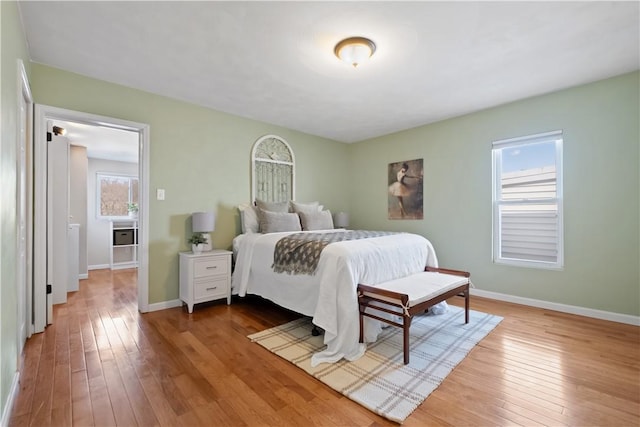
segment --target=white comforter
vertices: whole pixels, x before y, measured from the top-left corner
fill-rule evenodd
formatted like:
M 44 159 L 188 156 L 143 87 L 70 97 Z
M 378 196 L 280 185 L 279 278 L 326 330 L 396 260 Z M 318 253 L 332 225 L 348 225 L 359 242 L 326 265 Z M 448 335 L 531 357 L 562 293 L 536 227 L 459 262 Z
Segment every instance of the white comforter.
M 412 274 L 424 270 L 425 265 L 437 267 L 437 259 L 432 244 L 424 237 L 414 234 L 404 233 L 372 238 L 332 243 L 325 247 L 320 258 L 317 271 L 314 275 L 292 275 L 284 273 L 274 273 L 272 269 L 274 248 L 277 241 L 291 232 L 264 234 L 246 234 L 237 237 L 234 243 L 238 250 L 232 281 L 233 293 L 238 295 L 255 294 L 268 299 L 281 306 L 312 317 L 314 324 L 325 330 L 324 342 L 328 347 L 312 357 L 312 367 L 324 362 L 332 363 L 342 359 L 355 360 L 364 354 L 366 346 L 359 343 L 359 317 L 356 288 L 358 283 L 375 284 Z M 381 328 L 380 322 L 365 319 L 365 341 L 374 342 Z M 344 230 L 330 230 L 338 233 Z

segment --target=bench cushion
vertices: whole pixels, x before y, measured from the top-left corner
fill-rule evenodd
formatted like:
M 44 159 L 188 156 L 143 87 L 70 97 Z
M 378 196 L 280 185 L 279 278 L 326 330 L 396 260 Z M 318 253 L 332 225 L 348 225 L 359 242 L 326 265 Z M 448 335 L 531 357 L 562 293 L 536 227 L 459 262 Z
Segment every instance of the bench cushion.
M 469 283 L 469 278 L 461 276 L 434 272 L 420 272 L 412 275 L 374 285 L 368 285 L 379 289 L 383 289 L 407 295 L 409 300 L 408 307 L 412 307 L 462 285 Z M 367 292 L 363 295 L 373 296 L 379 299 L 397 303 L 397 299 Z

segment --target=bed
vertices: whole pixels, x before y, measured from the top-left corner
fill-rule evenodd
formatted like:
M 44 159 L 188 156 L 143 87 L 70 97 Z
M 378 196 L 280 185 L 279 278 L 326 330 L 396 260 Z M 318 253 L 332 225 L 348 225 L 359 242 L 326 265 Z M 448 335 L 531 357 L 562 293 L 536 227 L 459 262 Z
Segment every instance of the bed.
M 286 308 L 311 317 L 314 324 L 323 329 L 326 348 L 312 356 L 312 367 L 322 363 L 332 363 L 342 359 L 355 360 L 364 354 L 367 345 L 359 342 L 359 315 L 356 289 L 359 283 L 374 284 L 406 276 L 424 270 L 425 266 L 438 267 L 438 261 L 432 245 L 425 237 L 409 233 L 398 233 L 365 239 L 341 241 L 327 245 L 322 251 L 315 274 L 302 274 L 275 273 L 272 268 L 276 243 L 293 232 L 276 232 L 266 234 L 255 233 L 241 234 L 234 239 L 234 249 L 237 253 L 232 279 L 233 293 L 242 297 L 248 294 L 258 295 Z M 375 341 L 381 329 L 381 322 L 366 318 L 364 338 L 366 343 Z M 345 230 L 314 230 L 301 233 L 343 233 Z

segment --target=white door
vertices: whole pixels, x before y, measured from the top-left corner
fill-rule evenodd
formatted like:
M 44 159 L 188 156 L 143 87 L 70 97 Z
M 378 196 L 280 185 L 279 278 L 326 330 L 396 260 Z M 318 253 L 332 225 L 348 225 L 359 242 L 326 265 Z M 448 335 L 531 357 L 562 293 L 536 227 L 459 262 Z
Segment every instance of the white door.
M 69 144 L 66 137 L 54 134 L 51 122 L 47 122 L 47 128 L 49 132 L 47 150 L 47 233 L 47 284 L 51 285 L 51 293 L 47 295 L 47 310 L 48 324 L 52 323 L 52 304 L 66 303 L 67 290 L 69 273 L 68 268 L 68 245 L 69 213 Z

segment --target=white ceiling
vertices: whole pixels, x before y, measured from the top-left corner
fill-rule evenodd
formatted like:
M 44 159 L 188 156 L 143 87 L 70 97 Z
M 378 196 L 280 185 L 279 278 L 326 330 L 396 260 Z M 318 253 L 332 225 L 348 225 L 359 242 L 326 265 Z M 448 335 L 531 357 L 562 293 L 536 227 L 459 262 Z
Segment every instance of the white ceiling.
M 32 60 L 66 70 L 339 141 L 356 142 L 517 100 L 640 69 L 640 2 L 628 2 L 158 2 L 42 2 L 18 2 Z M 378 46 L 370 62 L 355 69 L 339 61 L 332 52 L 336 43 L 347 36 L 369 36 Z

